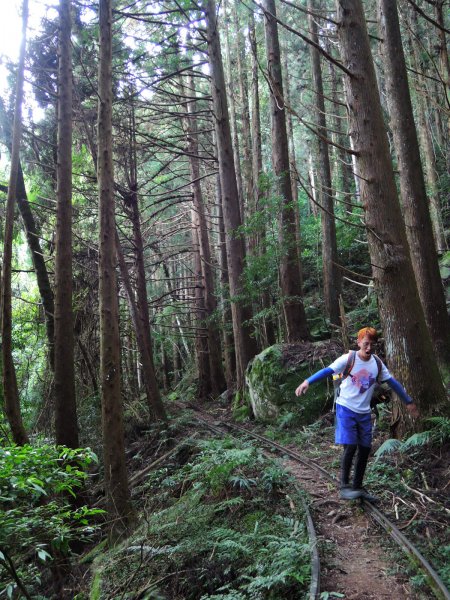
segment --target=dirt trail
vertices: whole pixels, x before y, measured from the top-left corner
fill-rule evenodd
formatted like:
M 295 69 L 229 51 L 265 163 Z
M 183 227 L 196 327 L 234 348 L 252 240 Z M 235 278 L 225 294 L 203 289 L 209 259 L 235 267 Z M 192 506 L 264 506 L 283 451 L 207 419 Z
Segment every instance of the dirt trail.
M 418 598 L 407 583 L 407 579 L 390 573 L 393 566 L 378 542 L 380 532 L 372 522 L 369 516 L 363 512 L 359 501 L 340 501 L 337 489 L 329 482 L 322 479 L 316 471 L 289 459 L 284 459 L 283 464 L 297 478 L 299 487 L 307 491 L 312 500 L 310 507 L 319 542 L 319 550 L 321 565 L 321 575 L 320 588 L 321 592 L 338 592 L 347 600 L 411 600 Z
M 319 544 L 320 566 L 320 592 L 337 593 L 343 596 L 329 596 L 330 600 L 341 597 L 345 600 L 423 600 L 423 597 L 411 589 L 407 577 L 395 572 L 395 565 L 381 546 L 380 539 L 385 535 L 363 510 L 359 500 L 351 501 L 340 500 L 336 486 L 321 476 L 318 471 L 285 457 L 282 462 L 286 469 L 294 475 L 298 482 L 299 487 L 307 492 L 310 498 L 309 504 Z M 220 425 L 226 411 L 217 411 L 214 416 L 202 413 L 202 418 L 214 425 Z M 291 450 L 300 451 L 295 446 Z M 329 465 L 323 465 L 327 470 Z

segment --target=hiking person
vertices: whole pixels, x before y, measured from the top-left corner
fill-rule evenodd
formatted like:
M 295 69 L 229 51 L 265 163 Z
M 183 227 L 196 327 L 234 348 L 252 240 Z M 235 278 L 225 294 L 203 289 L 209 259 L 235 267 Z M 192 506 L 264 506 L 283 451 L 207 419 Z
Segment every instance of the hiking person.
M 387 383 L 406 405 L 409 412 L 414 417 L 418 417 L 418 409 L 403 387 L 390 373 L 382 361 L 373 354 L 378 337 L 377 331 L 372 327 L 364 327 L 358 332 L 357 339 L 358 351 L 352 351 L 337 358 L 329 367 L 319 370 L 300 384 L 295 391 L 296 397 L 306 393 L 310 384 L 322 380 L 335 374 L 343 376 L 336 400 L 336 418 L 335 443 L 343 445 L 344 449 L 341 460 L 340 495 L 342 499 L 349 499 L 363 498 L 371 502 L 377 502 L 377 498 L 369 493 L 362 485 L 372 442 L 371 398 L 377 382 Z M 355 453 L 356 459 L 352 484 L 350 484 L 350 474 Z

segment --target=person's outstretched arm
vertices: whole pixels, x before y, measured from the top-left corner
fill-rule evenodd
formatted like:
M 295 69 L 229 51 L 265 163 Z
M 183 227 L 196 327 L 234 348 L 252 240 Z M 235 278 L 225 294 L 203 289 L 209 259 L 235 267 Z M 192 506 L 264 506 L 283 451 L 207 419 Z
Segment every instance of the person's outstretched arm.
M 306 392 L 310 384 L 320 381 L 328 377 L 334 373 L 333 369 L 328 367 L 318 371 L 308 378 L 304 380 L 302 384 L 299 385 L 295 391 L 296 396 L 300 396 Z
M 394 377 L 391 377 L 382 383 L 387 383 L 389 386 L 400 398 L 407 406 L 407 409 L 410 414 L 415 417 L 418 417 L 419 415 L 418 409 L 416 405 L 404 388 Z

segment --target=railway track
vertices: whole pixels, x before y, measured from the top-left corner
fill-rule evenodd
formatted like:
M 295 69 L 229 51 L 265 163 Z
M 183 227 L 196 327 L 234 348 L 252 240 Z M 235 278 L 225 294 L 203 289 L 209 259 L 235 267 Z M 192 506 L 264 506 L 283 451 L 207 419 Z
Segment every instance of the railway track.
M 450 600 L 450 592 L 432 566 L 408 538 L 379 510 L 372 504 L 361 498 L 361 506 L 374 522 L 384 530 L 424 575 L 430 590 L 438 600 Z M 239 425 L 221 421 L 211 422 L 211 419 L 201 415 L 201 410 L 197 407 L 191 405 L 190 407 L 195 413 L 195 418 L 216 434 L 221 435 L 226 431 L 237 437 L 244 436 L 257 440 L 262 446 L 281 456 L 287 457 L 315 472 L 323 479 L 336 485 L 338 483 L 335 477 L 318 464 L 295 451 L 279 444 L 259 434 L 253 432 Z M 311 543 L 311 585 L 309 593 L 309 600 L 315 600 L 320 598 L 320 562 L 316 532 L 310 510 L 305 504 L 308 533 Z

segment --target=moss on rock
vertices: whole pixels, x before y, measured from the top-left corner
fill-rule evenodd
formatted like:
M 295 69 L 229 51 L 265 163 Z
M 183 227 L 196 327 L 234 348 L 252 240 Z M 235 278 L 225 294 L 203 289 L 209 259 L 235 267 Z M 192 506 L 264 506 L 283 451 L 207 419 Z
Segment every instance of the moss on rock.
M 266 349 L 258 355 L 250 362 L 246 372 L 246 380 L 249 398 L 255 418 L 260 421 L 271 422 L 277 419 L 284 410 L 299 412 L 299 424 L 307 424 L 312 422 L 323 412 L 333 395 L 332 386 L 329 381 L 323 381 L 310 387 L 307 393 L 300 398 L 295 397 L 295 389 L 302 381 L 316 371 L 326 366 L 343 351 L 339 343 L 333 340 L 324 342 L 275 345 Z

